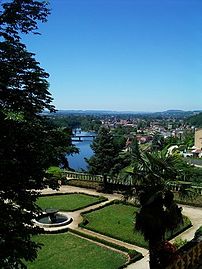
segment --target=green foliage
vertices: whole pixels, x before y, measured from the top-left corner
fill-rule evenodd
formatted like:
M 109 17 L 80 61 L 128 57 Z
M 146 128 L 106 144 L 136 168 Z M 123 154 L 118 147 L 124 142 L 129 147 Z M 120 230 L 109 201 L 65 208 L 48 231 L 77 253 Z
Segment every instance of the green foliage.
M 183 200 L 178 197 L 180 197 L 179 193 L 175 193 L 175 201 L 180 204 L 182 204 L 198 207 L 202 207 L 202 195 L 198 195 L 193 198 L 195 199 L 191 198 L 191 199 L 188 197 L 184 198 Z
M 93 181 L 89 180 L 69 180 L 65 183 L 68 185 L 76 186 L 79 187 L 96 189 L 99 188 L 100 182 Z
M 157 134 L 155 135 L 154 136 L 152 142 L 151 149 L 152 151 L 156 151 L 161 150 L 164 148 L 164 140 L 163 136 Z
M 116 159 L 118 156 L 119 151 L 118 150 L 115 145 L 112 134 L 111 134 L 109 129 L 102 127 L 99 131 L 91 146 L 94 152 L 94 155 L 89 159 L 87 161 L 89 165 L 89 172 L 95 174 L 101 174 L 104 178 L 104 184 L 106 188 L 107 180 L 107 176 L 110 172 L 113 167 L 116 163 Z
M 140 150 L 139 146 L 136 140 L 130 146 L 131 163 L 121 171 L 120 176 L 126 180 L 128 176 L 133 181 L 133 185 L 138 191 L 146 189 L 148 192 L 149 188 L 152 196 L 153 192 L 157 192 L 164 189 L 166 181 L 176 178 L 178 174 L 178 166 L 181 162 L 181 157 L 178 155 L 167 155 L 166 151 L 153 152 L 149 152 Z
M 22 260 L 34 260 L 37 255 L 37 249 L 41 246 L 35 242 L 31 241 L 31 236 L 39 232 L 38 228 L 33 227 L 32 220 L 39 209 L 35 204 L 38 193 L 34 191 L 48 186 L 57 188 L 57 180 L 45 180 L 46 170 L 52 165 L 57 166 L 63 164 L 65 159 L 65 155 L 71 145 L 71 141 L 64 131 L 55 127 L 45 118 L 41 114 L 45 109 L 52 112 L 55 110 L 52 104 L 52 98 L 48 90 L 49 85 L 47 79 L 49 75 L 43 70 L 35 59 L 34 54 L 27 51 L 26 47 L 21 41 L 21 36 L 30 32 L 36 32 L 38 27 L 37 22 L 46 22 L 49 11 L 47 2 L 43 2 L 32 0 L 13 0 L 9 1 L 1 1 L 0 16 L 0 122 L 1 129 L 0 136 L 0 157 L 1 161 L 0 166 L 0 239 L 0 268 L 10 268 L 8 269 L 25 268 Z
M 192 116 L 187 119 L 187 122 L 191 125 L 197 127 L 202 127 L 202 113 L 199 113 L 199 114 Z
M 50 181 L 57 182 L 59 184 L 63 184 L 66 180 L 66 175 L 64 171 L 64 170 L 57 166 L 53 166 L 49 167 L 46 171 L 46 179 L 48 179 Z
M 197 167 L 193 166 L 191 166 L 187 171 L 187 173 L 186 178 L 191 181 L 197 183 L 202 184 L 202 168 Z
M 87 117 L 86 117 L 81 121 L 80 126 L 82 130 L 87 131 L 93 131 L 98 132 L 102 123 L 101 122 L 100 120 L 89 116 Z
M 58 176 L 62 175 L 64 173 L 63 169 L 59 168 L 61 167 L 54 166 L 52 166 L 47 169 L 47 173 L 50 174 Z
M 174 145 L 179 145 L 180 143 L 180 139 L 177 137 L 170 136 L 168 137 L 164 140 L 164 147 L 168 147 Z
M 179 167 L 182 163 L 182 159 L 178 154 L 168 155 L 167 150 L 150 152 L 140 150 L 140 149 L 136 140 L 130 145 L 131 161 L 131 165 L 122 170 L 122 176 L 126 181 L 127 177 L 133 182 L 133 186 L 139 195 L 139 199 L 141 206 L 140 211 L 136 215 L 135 229 L 139 231 L 143 235 L 145 240 L 148 242 L 150 251 L 150 260 L 151 268 L 156 268 L 158 261 L 158 254 L 157 246 L 164 240 L 167 230 L 169 229 L 173 231 L 182 221 L 182 215 L 180 210 L 173 200 L 173 194 L 170 192 L 166 192 L 166 183 L 177 178 L 179 175 Z M 164 208 L 165 205 L 166 211 Z
M 195 233 L 195 237 L 197 237 L 202 236 L 202 226 L 198 228 Z
M 2 112 L 6 117 L 5 116 L 5 120 L 11 120 L 19 122 L 21 122 L 25 121 L 25 120 L 23 112 L 20 111 L 18 112 L 13 111 L 9 109 L 3 109 Z
M 49 117 L 50 121 L 54 123 L 56 126 L 61 127 L 68 127 L 71 129 L 81 128 L 84 131 L 93 131 L 97 132 L 99 129 L 102 123 L 101 122 L 99 119 L 93 116 L 89 116 L 85 115 L 86 116 L 76 115 L 55 115 L 54 117 L 50 115 Z
M 184 136 L 183 134 L 182 142 L 186 147 L 186 149 L 191 148 L 194 144 L 194 131 L 190 131 L 188 132 L 189 131 L 185 132 Z
M 129 134 L 133 131 L 134 131 L 134 128 L 129 126 L 118 126 L 118 127 L 112 130 L 112 134 L 114 138 L 114 142 L 117 148 L 119 148 L 121 151 L 126 145 L 126 141 Z
M 183 239 L 179 237 L 175 239 L 173 245 L 174 243 L 174 246 L 178 249 L 185 245 L 187 242 L 187 241 L 185 238 L 183 241 Z

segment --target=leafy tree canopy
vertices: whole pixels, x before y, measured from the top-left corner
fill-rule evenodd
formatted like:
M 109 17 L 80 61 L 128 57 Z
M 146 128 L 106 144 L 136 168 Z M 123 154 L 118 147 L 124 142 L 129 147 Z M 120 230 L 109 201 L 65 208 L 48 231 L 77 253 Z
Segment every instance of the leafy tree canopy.
M 202 112 L 198 114 L 190 117 L 187 119 L 187 122 L 191 125 L 195 126 L 196 127 L 202 127 Z
M 1 1 L 0 14 L 0 123 L 1 127 L 0 138 L 0 248 L 0 268 L 26 268 L 23 261 L 26 260 L 34 260 L 37 255 L 37 249 L 41 246 L 31 240 L 31 236 L 39 232 L 39 229 L 33 227 L 32 220 L 39 209 L 35 204 L 38 194 L 37 190 L 41 189 L 49 185 L 56 188 L 58 186 L 55 180 L 45 180 L 48 167 L 52 165 L 57 166 L 62 164 L 66 153 L 71 147 L 71 141 L 64 131 L 55 127 L 45 118 L 40 113 L 45 109 L 52 111 L 56 110 L 51 103 L 52 97 L 48 90 L 48 75 L 34 58 L 34 54 L 27 51 L 26 47 L 21 41 L 21 34 L 36 33 L 38 28 L 38 22 L 45 22 L 49 13 L 47 2 L 31 0 L 13 0 L 11 1 Z

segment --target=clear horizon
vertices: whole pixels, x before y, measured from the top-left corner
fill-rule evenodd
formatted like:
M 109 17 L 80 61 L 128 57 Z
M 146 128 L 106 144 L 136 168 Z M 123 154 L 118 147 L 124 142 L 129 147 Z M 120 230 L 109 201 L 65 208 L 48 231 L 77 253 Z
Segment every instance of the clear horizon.
M 50 75 L 50 90 L 54 99 L 54 104 L 57 109 L 76 110 L 104 110 L 127 111 L 145 111 L 149 112 L 170 110 L 174 108 L 181 110 L 200 110 L 202 97 L 202 78 L 201 74 L 202 66 L 202 2 L 198 0 L 191 1 L 187 0 L 150 0 L 124 0 L 99 0 L 95 1 L 89 0 L 84 1 L 74 0 L 49 0 L 52 11 L 47 23 L 40 25 L 39 30 L 42 34 L 41 36 L 27 36 L 23 39 L 30 51 L 36 53 L 36 58 Z

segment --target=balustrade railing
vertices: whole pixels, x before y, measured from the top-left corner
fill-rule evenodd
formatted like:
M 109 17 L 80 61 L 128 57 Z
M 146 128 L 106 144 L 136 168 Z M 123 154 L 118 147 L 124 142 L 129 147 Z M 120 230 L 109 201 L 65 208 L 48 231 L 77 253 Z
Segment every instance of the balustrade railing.
M 65 171 L 66 177 L 67 179 L 78 180 L 84 180 L 97 181 L 101 182 L 103 181 L 103 177 L 100 175 L 93 175 L 85 173 L 75 172 L 69 171 Z
M 103 176 L 101 175 L 92 175 L 87 173 L 75 172 L 69 171 L 65 171 L 66 177 L 69 180 L 87 180 L 92 181 L 103 182 Z M 121 179 L 113 177 L 107 177 L 108 184 L 109 183 L 114 184 L 131 185 L 132 185 L 132 181 L 130 180 L 127 182 L 121 180 Z
M 175 182 L 171 181 L 173 182 L 168 182 L 168 184 L 171 190 L 175 192 L 181 191 L 180 190 L 182 186 L 185 187 L 193 189 L 198 195 L 202 195 L 202 186 L 192 185 L 191 181 L 190 183 L 185 185 L 186 184 Z
M 66 177 L 67 179 L 78 180 L 87 180 L 92 181 L 103 182 L 103 176 L 101 175 L 94 175 L 86 173 L 76 172 L 69 171 L 65 171 Z M 132 178 L 128 178 L 128 180 L 124 180 L 120 178 L 114 177 L 108 177 L 107 179 L 108 183 L 122 185 L 128 186 L 132 186 L 133 185 L 133 181 Z M 180 190 L 182 184 L 181 183 L 173 182 L 169 182 L 169 186 L 172 190 L 177 192 L 178 191 Z M 193 188 L 196 192 L 197 194 L 202 195 L 202 186 L 197 186 L 193 185 L 192 187 L 191 182 L 189 187 Z
M 179 258 L 171 264 L 164 269 L 192 269 L 199 268 L 197 266 L 202 258 L 202 241 L 199 242 L 196 242 L 191 248 L 187 250 L 182 253 L 179 253 Z

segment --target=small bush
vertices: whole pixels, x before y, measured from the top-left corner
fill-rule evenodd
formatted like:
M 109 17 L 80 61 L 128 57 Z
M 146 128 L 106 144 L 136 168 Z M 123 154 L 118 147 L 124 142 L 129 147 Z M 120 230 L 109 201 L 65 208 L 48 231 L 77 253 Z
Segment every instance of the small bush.
M 185 245 L 187 242 L 186 238 L 184 241 L 182 238 L 176 238 L 174 242 L 174 246 L 178 249 Z
M 67 185 L 75 186 L 78 187 L 85 188 L 96 189 L 98 187 L 99 183 L 99 182 L 87 180 L 78 180 L 72 179 L 74 180 L 67 180 Z
M 197 237 L 202 236 L 202 226 L 198 228 L 195 233 L 195 237 Z

